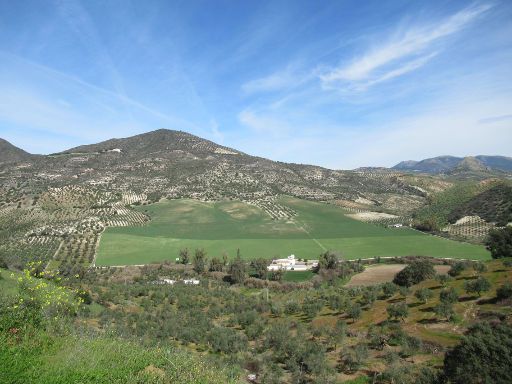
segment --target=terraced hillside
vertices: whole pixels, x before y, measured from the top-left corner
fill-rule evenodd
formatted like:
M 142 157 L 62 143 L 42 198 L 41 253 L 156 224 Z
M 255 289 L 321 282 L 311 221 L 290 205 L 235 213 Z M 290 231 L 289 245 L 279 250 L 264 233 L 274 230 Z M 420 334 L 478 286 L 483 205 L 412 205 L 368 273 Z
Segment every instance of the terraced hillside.
M 203 202 L 185 199 L 166 201 L 138 208 L 152 219 L 146 226 L 108 228 L 102 235 L 96 265 L 146 264 L 153 261 L 174 260 L 181 248 L 204 248 L 209 255 L 219 257 L 224 254 L 233 257 L 239 248 L 243 257 L 251 259 L 259 257 L 269 258 L 294 254 L 298 257 L 312 259 L 325 250 L 335 250 L 348 259 L 365 258 L 379 256 L 399 256 L 416 255 L 479 259 L 490 258 L 486 250 L 480 246 L 460 243 L 432 236 L 407 228 L 386 228 L 354 220 L 346 216 L 347 212 L 335 206 L 288 197 L 281 197 L 274 201 L 268 201 L 264 209 L 238 201 Z

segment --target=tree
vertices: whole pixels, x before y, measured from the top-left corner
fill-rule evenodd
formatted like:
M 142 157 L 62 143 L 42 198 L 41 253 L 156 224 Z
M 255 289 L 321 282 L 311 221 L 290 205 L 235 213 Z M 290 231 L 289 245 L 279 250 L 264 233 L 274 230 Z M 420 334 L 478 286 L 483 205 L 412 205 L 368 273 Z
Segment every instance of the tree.
M 508 226 L 502 229 L 495 229 L 490 231 L 487 238 L 485 242 L 486 248 L 491 252 L 491 256 L 496 259 L 499 258 L 512 257 L 512 227 Z
M 252 261 L 251 264 L 252 268 L 254 269 L 257 276 L 261 279 L 266 279 L 267 277 L 267 268 L 270 262 L 266 259 L 260 258 L 257 259 Z
M 387 307 L 387 312 L 390 319 L 394 319 L 404 321 L 404 320 L 408 315 L 408 307 L 406 303 L 398 303 L 396 304 L 392 304 Z
M 195 252 L 192 262 L 194 271 L 199 274 L 204 272 L 206 268 L 207 263 L 207 259 L 206 252 L 202 248 L 200 249 L 196 249 Z
M 364 363 L 368 357 L 368 349 L 366 345 L 362 344 L 359 344 L 352 348 L 347 348 L 342 352 L 341 359 L 344 370 L 348 372 L 354 372 L 358 370 Z
M 438 274 L 437 276 L 436 274 L 436 280 L 444 287 L 446 287 L 447 283 L 453 280 L 453 278 L 449 275 L 442 274 Z
M 422 260 L 418 261 L 415 261 L 404 268 L 404 269 L 397 273 L 393 281 L 396 285 L 409 287 L 422 281 L 426 279 L 433 278 L 435 275 L 435 271 L 433 267 L 432 263 L 427 260 Z
M 378 291 L 376 287 L 370 286 L 368 287 L 367 287 L 363 293 L 363 302 L 370 306 L 377 300 L 378 296 Z
M 240 254 L 238 251 L 237 256 L 230 266 L 230 273 L 231 281 L 236 284 L 243 284 L 246 278 L 246 267 L 245 263 L 242 259 Z
M 382 290 L 385 297 L 388 298 L 394 295 L 398 290 L 398 286 L 395 284 L 391 282 L 387 282 L 382 285 Z
M 332 328 L 330 328 L 329 335 L 330 343 L 331 341 L 334 345 L 334 351 L 336 351 L 338 345 L 342 343 L 346 336 L 347 329 L 347 325 L 345 321 L 341 320 L 338 320 Z
M 455 263 L 448 272 L 448 273 L 451 277 L 455 277 L 458 276 L 466 269 L 467 265 L 465 262 L 460 261 Z
M 432 299 L 433 293 L 430 289 L 426 288 L 422 288 L 415 291 L 415 296 L 418 300 L 424 304 L 426 304 L 431 297 Z
M 179 251 L 179 258 L 181 263 L 185 265 L 189 263 L 190 261 L 190 256 L 188 248 L 184 248 Z
M 461 343 L 446 353 L 443 370 L 446 377 L 450 383 L 457 384 L 486 383 L 507 384 L 512 382 L 512 326 L 505 323 L 498 324 L 493 326 L 487 323 L 480 323 L 471 327 L 463 338 Z
M 209 271 L 214 272 L 222 272 L 224 267 L 223 263 L 221 259 L 217 257 L 213 257 L 210 262 L 210 264 Z
M 444 303 L 442 302 L 440 303 L 434 307 L 434 312 L 438 317 L 443 318 L 450 320 L 454 315 L 455 314 L 451 303 Z
M 361 317 L 362 313 L 362 310 L 360 305 L 356 303 L 355 303 L 349 307 L 347 311 L 348 316 L 353 319 L 353 323 L 354 322 Z
M 274 281 L 281 281 L 284 273 L 282 270 L 272 270 L 274 271 L 269 271 L 267 277 L 268 275 L 269 280 Z
M 491 284 L 490 283 L 487 279 L 482 276 L 481 276 L 474 280 L 465 281 L 464 288 L 467 294 L 468 293 L 477 293 L 480 298 L 482 292 L 486 292 L 487 291 L 491 288 Z
M 308 299 L 303 303 L 302 310 L 305 315 L 309 318 L 314 318 L 317 314 L 322 308 L 323 307 L 322 303 L 318 300 Z
M 473 268 L 476 272 L 481 273 L 486 272 L 487 270 L 487 266 L 483 263 L 481 262 L 477 262 L 473 264 Z
M 497 298 L 499 300 L 504 300 L 512 298 L 512 283 L 508 282 L 506 282 L 506 283 L 499 287 L 496 292 Z
M 319 258 L 319 269 L 325 269 L 332 270 L 336 268 L 338 261 L 338 256 L 334 253 L 330 251 L 325 251 L 327 252 L 322 253 Z
M 453 304 L 457 302 L 459 298 L 459 296 L 455 288 L 451 287 L 449 288 L 443 289 L 440 293 L 440 300 L 442 303 Z

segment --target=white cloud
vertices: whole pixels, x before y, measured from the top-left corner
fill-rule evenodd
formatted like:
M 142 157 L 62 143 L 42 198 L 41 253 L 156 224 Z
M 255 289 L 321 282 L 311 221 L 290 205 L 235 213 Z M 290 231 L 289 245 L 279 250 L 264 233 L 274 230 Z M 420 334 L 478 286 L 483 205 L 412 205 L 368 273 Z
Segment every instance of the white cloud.
M 371 85 L 397 77 L 421 67 L 434 55 L 432 46 L 439 41 L 460 31 L 490 8 L 490 5 L 479 5 L 466 8 L 440 22 L 422 26 L 416 26 L 396 35 L 384 44 L 373 48 L 360 57 L 354 59 L 351 63 L 332 68 L 319 76 L 324 87 L 328 88 L 348 86 L 357 89 L 360 83 Z M 419 54 L 421 58 L 416 59 Z

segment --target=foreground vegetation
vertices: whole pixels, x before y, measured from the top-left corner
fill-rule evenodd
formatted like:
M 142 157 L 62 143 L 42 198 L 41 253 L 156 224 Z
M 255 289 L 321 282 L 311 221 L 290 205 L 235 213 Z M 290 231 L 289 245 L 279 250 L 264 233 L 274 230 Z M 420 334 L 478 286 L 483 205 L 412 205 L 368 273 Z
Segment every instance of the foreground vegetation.
M 65 288 L 59 283 L 60 279 L 49 275 L 45 276 L 32 270 L 22 274 L 12 274 L 8 271 L 0 270 L 0 359 L 0 383 L 163 383 L 171 382 L 188 383 L 224 383 L 233 382 L 222 368 L 216 367 L 206 359 L 167 345 L 163 345 L 150 347 L 112 333 L 98 332 L 94 328 L 82 326 L 78 321 L 91 303 L 84 291 L 71 288 L 73 282 L 66 281 L 69 286 Z
M 508 258 L 486 262 L 451 262 L 449 274 L 437 275 L 427 259 L 403 259 L 409 265 L 391 281 L 367 287 L 343 287 L 348 278 L 365 267 L 360 263 L 339 262 L 333 253 L 321 254 L 319 268 L 311 280 L 299 282 L 282 281 L 258 268 L 259 262 L 245 263 L 239 259 L 213 272 L 194 270 L 198 266 L 165 263 L 151 266 L 122 268 L 102 268 L 62 280 L 48 272 L 36 272 L 13 275 L 2 270 L 2 296 L 0 311 L 1 357 L 0 382 L 59 382 L 178 382 L 191 383 L 242 382 L 249 378 L 256 383 L 325 383 L 348 382 L 403 383 L 458 383 L 460 371 L 472 372 L 473 382 L 490 381 L 504 384 L 510 378 L 508 354 L 512 346 L 508 344 L 512 311 L 512 262 Z M 504 351 L 501 358 L 489 363 L 490 355 L 472 352 L 481 339 L 497 351 Z M 198 278 L 200 285 L 170 284 L 161 279 L 181 280 L 185 278 Z M 471 361 L 479 370 L 463 368 L 464 361 Z M 48 297 L 58 298 L 47 302 Z

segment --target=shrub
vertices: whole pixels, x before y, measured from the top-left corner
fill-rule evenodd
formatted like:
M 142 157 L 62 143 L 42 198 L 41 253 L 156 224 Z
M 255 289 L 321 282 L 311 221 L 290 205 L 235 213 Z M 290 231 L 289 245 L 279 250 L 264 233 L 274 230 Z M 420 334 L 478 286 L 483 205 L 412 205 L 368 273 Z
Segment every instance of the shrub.
M 409 287 L 422 281 L 426 279 L 433 278 L 435 275 L 435 271 L 433 267 L 432 263 L 427 260 L 419 260 L 421 261 L 416 261 L 408 265 L 401 271 L 396 275 L 393 281 L 396 285 Z

